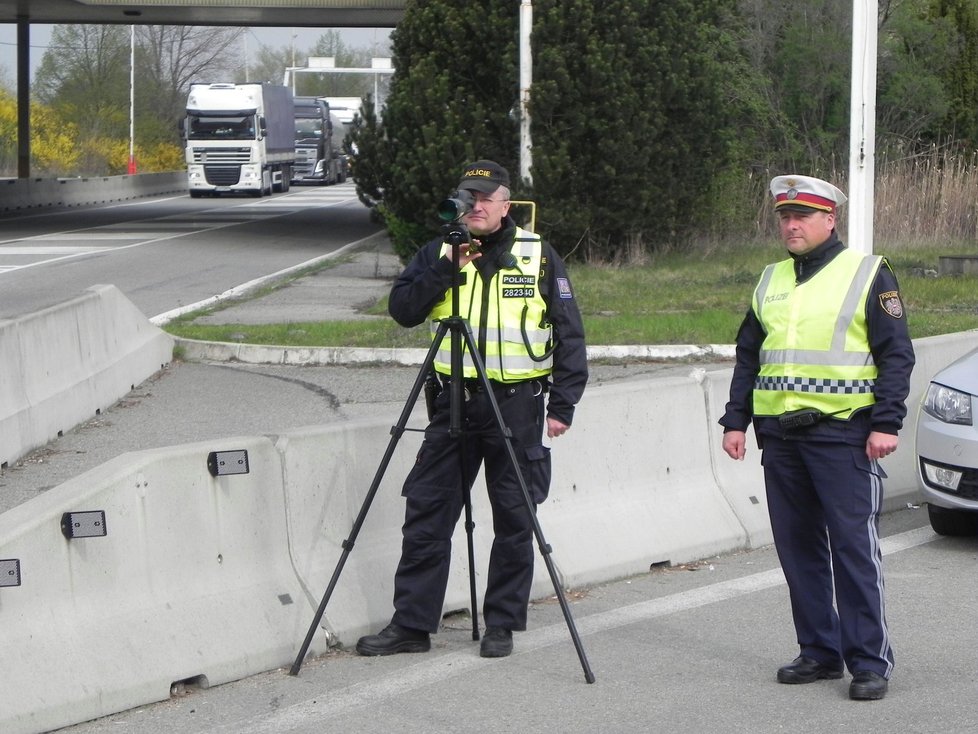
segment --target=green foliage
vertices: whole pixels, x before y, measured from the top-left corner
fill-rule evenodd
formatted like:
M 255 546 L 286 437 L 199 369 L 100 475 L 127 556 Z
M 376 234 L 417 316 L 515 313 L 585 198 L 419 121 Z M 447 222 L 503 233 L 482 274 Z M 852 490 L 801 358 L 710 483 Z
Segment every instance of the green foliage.
M 720 99 L 723 77 L 719 62 L 728 50 L 717 30 L 726 3 L 708 0 L 645 2 L 614 0 L 598 5 L 590 0 L 548 0 L 536 3 L 534 18 L 534 80 L 531 98 L 534 197 L 541 208 L 538 229 L 564 253 L 578 248 L 585 259 L 625 261 L 637 250 L 648 252 L 684 243 L 695 220 L 689 212 L 709 207 L 711 182 L 727 157 L 726 132 L 727 116 Z
M 398 254 L 406 258 L 426 240 L 438 232 L 436 205 L 453 190 L 466 163 L 482 158 L 495 159 L 514 173 L 518 168 L 517 152 L 518 132 L 510 111 L 517 101 L 517 4 L 508 0 L 493 0 L 477 5 L 463 5 L 445 0 L 408 3 L 404 18 L 392 35 L 395 71 L 383 115 L 383 123 L 371 129 L 369 122 L 365 138 L 353 135 L 359 151 L 354 167 L 358 186 L 373 199 L 382 194 L 382 212 L 395 240 Z
M 35 103 L 31 105 L 30 123 L 32 140 L 31 151 L 31 168 L 39 174 L 63 175 L 64 170 L 70 170 L 76 165 L 79 155 L 77 144 L 78 130 L 74 123 L 62 121 L 54 111 L 46 105 Z M 4 90 L 0 90 L 0 175 L 17 175 L 17 109 L 16 100 Z
M 946 117 L 944 130 L 971 147 L 978 145 L 978 4 L 973 0 L 932 0 L 932 19 L 945 20 L 951 27 L 950 42 L 945 52 L 955 60 L 943 69 L 942 81 L 950 102 Z

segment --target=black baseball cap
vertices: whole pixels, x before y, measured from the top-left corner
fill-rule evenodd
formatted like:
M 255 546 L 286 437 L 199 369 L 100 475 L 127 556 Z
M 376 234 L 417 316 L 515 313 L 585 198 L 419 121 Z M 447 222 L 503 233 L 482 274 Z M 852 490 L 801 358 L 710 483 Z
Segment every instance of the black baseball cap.
M 495 192 L 499 186 L 510 187 L 510 179 L 508 171 L 496 162 L 489 160 L 478 160 L 464 167 L 462 177 L 457 188 L 461 190 L 472 190 L 489 194 Z

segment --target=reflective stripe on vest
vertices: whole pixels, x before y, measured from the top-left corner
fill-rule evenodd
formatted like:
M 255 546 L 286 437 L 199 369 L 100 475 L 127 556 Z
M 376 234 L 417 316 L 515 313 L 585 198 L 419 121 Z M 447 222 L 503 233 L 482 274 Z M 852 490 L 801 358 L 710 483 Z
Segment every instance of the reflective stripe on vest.
M 878 371 L 869 348 L 865 309 L 870 289 L 883 258 L 863 255 L 848 249 L 843 251 L 805 283 L 796 284 L 792 259 L 767 266 L 754 292 L 753 308 L 766 334 L 760 353 L 760 370 L 754 384 L 753 407 L 755 415 L 778 415 L 801 408 L 814 408 L 839 418 L 848 418 L 854 410 L 873 404 L 875 399 L 873 392 Z
M 483 360 L 487 377 L 497 382 L 515 382 L 549 375 L 552 367 L 552 357 L 537 362 L 530 355 L 524 342 L 524 331 L 534 356 L 544 355 L 552 342 L 552 327 L 546 320 L 547 305 L 541 293 L 542 245 L 539 235 L 517 228 L 511 252 L 516 257 L 516 267 L 500 271 L 490 280 L 489 293 L 477 268 L 471 262 L 463 267 L 464 283 L 459 286 L 459 316 L 467 321 L 477 344 L 484 344 Z M 432 338 L 436 337 L 440 321 L 452 315 L 451 291 L 433 308 L 429 322 Z M 451 375 L 451 339 L 447 333 L 438 348 L 434 364 L 436 372 Z M 463 342 L 463 378 L 477 377 L 475 365 Z M 442 249 L 443 256 L 451 245 L 444 243 Z

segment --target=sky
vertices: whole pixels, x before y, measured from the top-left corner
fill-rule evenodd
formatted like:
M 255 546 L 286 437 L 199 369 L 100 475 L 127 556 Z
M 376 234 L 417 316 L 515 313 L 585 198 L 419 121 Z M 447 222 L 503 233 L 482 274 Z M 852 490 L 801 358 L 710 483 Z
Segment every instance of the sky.
M 296 51 L 306 51 L 314 45 L 322 33 L 331 29 L 325 28 L 250 28 L 247 37 L 248 48 L 256 52 L 261 44 L 277 48 L 290 45 L 294 35 Z M 0 23 L 0 77 L 12 83 L 16 77 L 16 24 Z M 351 48 L 371 48 L 374 43 L 381 46 L 388 40 L 391 28 L 370 29 L 366 28 L 337 28 L 344 43 Z M 50 41 L 52 25 L 32 24 L 30 30 L 30 55 L 32 79 Z M 297 63 L 305 63 L 297 58 Z

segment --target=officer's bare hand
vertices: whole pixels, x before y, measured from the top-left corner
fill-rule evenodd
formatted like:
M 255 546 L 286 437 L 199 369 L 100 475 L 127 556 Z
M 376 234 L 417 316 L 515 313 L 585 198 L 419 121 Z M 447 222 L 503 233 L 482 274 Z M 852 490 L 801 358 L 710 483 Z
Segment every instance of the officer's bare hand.
M 870 460 L 881 459 L 892 453 L 897 449 L 898 441 L 898 436 L 879 432 L 871 432 L 867 438 L 866 447 L 866 452 L 867 456 Z
M 742 431 L 735 431 L 729 431 L 723 434 L 722 448 L 732 459 L 739 460 L 743 460 L 746 452 L 746 433 Z
M 479 258 L 483 255 L 479 250 L 480 244 L 476 239 L 471 243 L 464 243 L 460 245 L 458 250 L 459 254 L 459 269 L 463 268 L 468 264 L 474 260 Z M 454 261 L 454 248 L 449 247 L 447 251 L 446 256 L 450 261 Z
M 547 419 L 547 436 L 550 438 L 554 438 L 563 435 L 570 427 L 560 421 L 548 416 Z

